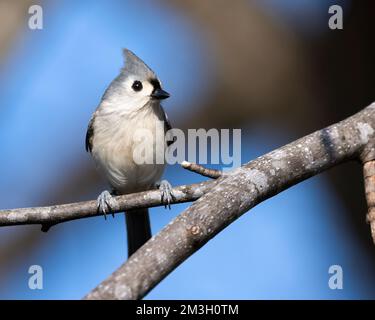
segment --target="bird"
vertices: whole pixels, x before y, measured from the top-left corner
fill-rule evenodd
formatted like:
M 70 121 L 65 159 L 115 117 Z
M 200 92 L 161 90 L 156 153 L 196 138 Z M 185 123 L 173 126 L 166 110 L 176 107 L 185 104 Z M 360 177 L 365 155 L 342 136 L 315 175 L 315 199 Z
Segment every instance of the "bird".
M 146 130 L 152 134 L 154 142 L 165 142 L 165 134 L 172 128 L 166 113 L 161 105 L 161 101 L 170 97 L 169 93 L 162 89 L 161 82 L 153 70 L 134 53 L 128 49 L 123 49 L 124 65 L 121 69 L 119 75 L 113 80 L 105 91 L 98 106 L 94 112 L 88 124 L 85 143 L 86 151 L 90 153 L 98 169 L 104 176 L 111 187 L 111 191 L 105 190 L 98 196 L 97 201 L 98 212 L 102 214 L 113 213 L 112 208 L 116 203 L 114 196 L 149 190 L 155 188 L 159 188 L 163 203 L 170 208 L 170 204 L 174 196 L 171 184 L 166 180 L 161 180 L 165 167 L 165 161 L 161 163 L 154 161 L 150 163 L 140 163 L 134 159 L 134 152 L 138 142 L 134 138 L 134 133 L 140 130 Z M 125 212 L 129 257 L 151 237 L 151 231 L 149 214 L 147 209 L 136 209 Z M 157 152 L 164 152 L 171 143 L 167 141 L 163 146 L 162 150 L 153 147 L 153 157 L 160 156 Z M 158 122 L 163 121 L 163 130 L 155 130 Z

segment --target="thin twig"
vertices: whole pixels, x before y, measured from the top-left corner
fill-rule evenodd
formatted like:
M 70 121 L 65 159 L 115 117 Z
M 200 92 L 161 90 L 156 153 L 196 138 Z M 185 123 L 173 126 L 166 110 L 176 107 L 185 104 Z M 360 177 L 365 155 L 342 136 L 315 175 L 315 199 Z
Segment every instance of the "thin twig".
M 216 179 L 222 176 L 222 174 L 223 174 L 221 170 L 210 169 L 206 168 L 201 165 L 195 163 L 187 162 L 189 161 L 184 161 L 180 164 L 183 168 L 188 170 L 210 178 Z

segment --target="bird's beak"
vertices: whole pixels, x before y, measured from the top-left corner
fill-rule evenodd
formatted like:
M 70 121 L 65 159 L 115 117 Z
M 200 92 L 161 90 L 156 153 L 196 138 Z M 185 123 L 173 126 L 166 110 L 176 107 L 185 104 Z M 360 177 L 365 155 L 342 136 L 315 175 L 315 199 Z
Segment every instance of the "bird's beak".
M 170 94 L 167 92 L 161 89 L 155 89 L 153 93 L 152 92 L 151 97 L 159 100 L 162 100 L 170 97 Z

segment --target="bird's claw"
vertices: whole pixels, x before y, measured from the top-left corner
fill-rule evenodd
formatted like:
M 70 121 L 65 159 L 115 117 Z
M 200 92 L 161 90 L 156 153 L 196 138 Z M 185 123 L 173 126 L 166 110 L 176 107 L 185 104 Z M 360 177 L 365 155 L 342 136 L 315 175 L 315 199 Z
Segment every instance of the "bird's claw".
M 114 218 L 114 213 L 112 210 L 112 209 L 116 204 L 116 202 L 112 195 L 111 195 L 109 191 L 105 190 L 98 196 L 97 201 L 97 211 L 102 214 L 103 214 L 105 219 L 107 218 L 107 213 L 111 213 Z
M 175 199 L 175 196 L 174 196 L 171 184 L 166 180 L 162 180 L 158 185 L 158 187 L 161 193 L 161 200 L 165 207 L 171 209 L 171 205 L 170 207 L 171 202 Z

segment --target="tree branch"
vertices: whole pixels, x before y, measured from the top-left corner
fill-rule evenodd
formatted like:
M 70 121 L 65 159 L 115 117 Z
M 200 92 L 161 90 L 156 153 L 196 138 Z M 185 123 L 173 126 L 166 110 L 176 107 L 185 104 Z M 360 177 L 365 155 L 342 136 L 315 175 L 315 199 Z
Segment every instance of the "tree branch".
M 87 299 L 140 299 L 145 295 L 175 268 L 228 225 L 244 213 L 262 201 L 306 179 L 345 161 L 355 159 L 359 160 L 368 144 L 374 142 L 375 132 L 375 102 L 371 105 L 348 119 L 318 131 L 258 158 L 219 178 L 208 192 L 201 197 L 152 238 L 135 253 L 116 271 L 85 297 Z
M 180 164 L 183 168 L 193 172 L 197 173 L 206 177 L 209 177 L 215 179 L 219 178 L 223 174 L 222 171 L 213 169 L 209 169 L 202 166 L 198 164 L 189 162 L 188 161 L 184 161 Z
M 364 164 L 363 168 L 365 187 L 365 191 L 368 208 L 368 212 L 366 218 L 367 222 L 370 224 L 370 228 L 373 241 L 375 245 L 375 161 L 369 161 Z
M 370 228 L 373 241 L 375 245 L 375 141 L 370 141 L 366 146 L 361 154 L 361 158 L 363 166 L 363 170 L 365 191 L 366 198 L 368 210 L 366 217 L 366 221 L 370 224 Z
M 97 212 L 97 203 L 95 199 L 91 201 L 87 201 L 60 205 L 3 210 L 0 210 L 0 226 L 22 225 L 31 224 L 41 224 L 44 232 L 51 226 L 59 223 L 77 219 L 92 217 L 101 215 L 103 214 Z M 159 190 L 152 190 L 144 192 L 118 196 L 115 197 L 116 205 L 112 207 L 114 213 L 118 213 L 133 209 L 152 207 L 164 205 L 161 199 L 161 195 Z M 174 200 L 170 203 L 182 203 L 196 200 L 209 190 L 216 182 L 211 180 L 196 184 L 180 186 L 173 188 Z

